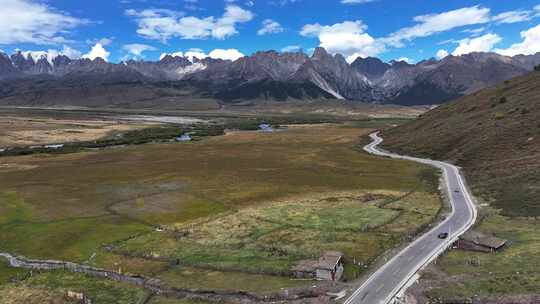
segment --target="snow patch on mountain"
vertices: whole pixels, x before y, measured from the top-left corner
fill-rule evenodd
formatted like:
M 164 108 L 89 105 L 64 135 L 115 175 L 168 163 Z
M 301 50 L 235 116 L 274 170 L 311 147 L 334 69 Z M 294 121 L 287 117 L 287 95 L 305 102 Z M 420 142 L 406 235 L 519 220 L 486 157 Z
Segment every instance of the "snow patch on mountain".
M 208 67 L 206 65 L 200 62 L 197 62 L 190 65 L 183 67 L 178 68 L 176 71 L 177 74 L 181 75 L 185 75 L 193 73 L 204 70 Z
M 30 59 L 35 63 L 37 63 L 40 59 L 44 59 L 45 58 L 52 67 L 54 64 L 53 60 L 61 54 L 55 50 L 50 50 L 48 51 L 25 51 L 21 52 L 26 59 L 30 60 Z
M 310 74 L 312 82 L 320 88 L 333 96 L 338 99 L 342 100 L 346 99 L 345 98 L 333 89 L 318 73 L 316 73 L 312 70 L 311 69 Z

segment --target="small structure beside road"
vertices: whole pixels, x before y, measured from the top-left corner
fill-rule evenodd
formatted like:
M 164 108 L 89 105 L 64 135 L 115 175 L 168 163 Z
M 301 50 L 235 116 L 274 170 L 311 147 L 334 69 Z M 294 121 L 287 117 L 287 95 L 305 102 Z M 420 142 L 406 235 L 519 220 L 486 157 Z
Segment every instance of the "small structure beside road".
M 343 253 L 336 251 L 330 251 L 322 255 L 319 259 L 318 268 L 317 266 L 316 275 L 317 279 L 329 280 L 334 281 L 338 281 L 340 280 L 344 270 L 342 259 L 343 257 Z
M 292 268 L 292 270 L 294 277 L 299 278 L 315 278 L 316 276 L 316 271 L 318 264 L 318 260 L 303 260 L 299 262 Z
M 187 142 L 192 140 L 191 136 L 187 134 L 184 134 L 180 136 L 175 138 L 176 141 L 179 142 Z
M 474 231 L 469 231 L 463 235 L 456 241 L 455 246 L 459 249 L 481 252 L 490 253 L 497 252 L 501 250 L 507 246 L 508 240 L 504 239 L 493 236 L 487 235 L 480 232 Z
M 339 281 L 343 274 L 344 269 L 343 262 L 343 253 L 336 251 L 329 251 L 322 254 L 318 260 L 304 260 L 299 262 L 292 270 L 296 278 L 314 278 L 320 280 L 335 281 Z
M 84 293 L 76 292 L 72 291 L 68 291 L 65 296 L 67 300 L 74 300 L 82 304 L 92 304 L 92 301 L 88 298 L 86 297 Z
M 273 132 L 274 130 L 274 128 L 269 124 L 264 123 L 259 125 L 259 129 L 264 132 Z
M 51 149 L 59 149 L 64 147 L 64 144 L 48 144 L 50 145 L 45 145 L 44 148 Z

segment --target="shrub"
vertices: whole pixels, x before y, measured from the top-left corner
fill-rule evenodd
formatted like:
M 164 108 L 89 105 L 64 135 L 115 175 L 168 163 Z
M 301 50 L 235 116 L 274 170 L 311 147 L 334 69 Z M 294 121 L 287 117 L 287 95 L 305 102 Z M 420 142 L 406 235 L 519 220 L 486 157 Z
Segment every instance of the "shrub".
M 505 114 L 500 112 L 496 113 L 495 112 L 494 118 L 498 120 L 501 119 L 503 119 L 505 116 Z
M 499 99 L 499 103 L 502 104 L 506 103 L 508 101 L 506 97 L 502 96 L 504 97 L 502 97 Z

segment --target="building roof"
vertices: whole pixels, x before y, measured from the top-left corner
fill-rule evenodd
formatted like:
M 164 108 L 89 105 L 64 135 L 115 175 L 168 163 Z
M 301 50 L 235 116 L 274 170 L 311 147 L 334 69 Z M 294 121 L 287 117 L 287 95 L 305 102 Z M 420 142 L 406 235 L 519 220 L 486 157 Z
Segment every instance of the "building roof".
M 187 134 L 184 134 L 178 137 L 176 137 L 176 141 L 190 141 L 192 140 L 191 136 Z
M 303 261 L 299 261 L 292 269 L 293 271 L 304 272 L 315 272 L 318 266 L 318 260 L 301 260 Z
M 266 132 L 271 132 L 273 131 L 273 127 L 269 124 L 264 124 L 264 123 L 259 125 L 259 129 Z
M 471 242 L 477 245 L 495 249 L 498 249 L 504 246 L 507 242 L 507 240 L 484 234 L 480 232 L 474 231 L 470 231 L 466 233 L 461 237 L 463 240 Z
M 323 254 L 319 259 L 318 264 L 318 269 L 333 270 L 334 268 L 339 262 L 342 258 L 344 254 L 338 251 L 328 251 Z

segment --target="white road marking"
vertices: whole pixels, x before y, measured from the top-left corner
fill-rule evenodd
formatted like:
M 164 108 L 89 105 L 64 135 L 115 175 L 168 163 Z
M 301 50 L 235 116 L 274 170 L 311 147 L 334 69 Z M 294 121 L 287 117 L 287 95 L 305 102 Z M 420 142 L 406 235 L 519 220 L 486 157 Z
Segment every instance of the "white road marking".
M 364 147 L 364 150 L 371 154 L 399 159 L 409 160 L 434 166 L 442 170 L 447 192 L 449 194 L 452 210 L 449 216 L 430 231 L 423 235 L 403 249 L 400 254 L 394 257 L 369 277 L 344 303 L 347 304 L 369 304 L 376 303 L 387 304 L 399 293 L 405 288 L 418 272 L 445 251 L 457 238 L 471 227 L 477 219 L 477 211 L 471 196 L 457 167 L 443 162 L 398 155 L 379 150 L 377 147 L 382 141 L 377 132 L 370 135 L 373 141 Z M 419 253 L 414 251 L 419 243 L 426 241 L 427 237 L 434 237 L 435 231 L 439 231 L 453 221 L 459 223 L 461 219 L 456 215 L 457 199 L 452 194 L 453 189 L 457 186 L 451 187 L 450 176 L 453 184 L 457 179 L 457 185 L 463 195 L 459 197 L 461 203 L 465 204 L 468 212 L 466 220 L 458 229 L 452 230 L 448 238 L 437 243 L 418 264 L 403 264 L 411 270 L 396 284 L 396 286 L 386 297 L 377 295 L 378 298 L 370 299 L 365 291 L 363 297 L 359 299 L 358 295 L 364 291 L 373 288 L 372 284 L 378 280 L 383 282 L 390 281 L 395 278 L 393 273 L 386 273 L 389 266 L 393 264 L 397 264 L 402 262 L 402 256 L 410 255 L 414 258 Z M 428 246 L 431 242 L 427 242 L 423 245 Z

